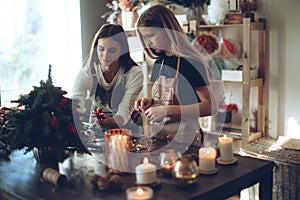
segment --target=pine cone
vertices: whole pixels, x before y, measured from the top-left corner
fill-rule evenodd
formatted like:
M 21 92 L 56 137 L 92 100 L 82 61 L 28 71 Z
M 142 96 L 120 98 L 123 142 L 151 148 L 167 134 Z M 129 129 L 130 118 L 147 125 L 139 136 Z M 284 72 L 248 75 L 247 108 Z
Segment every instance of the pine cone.
M 107 190 L 108 190 L 110 186 L 109 180 L 106 178 L 100 176 L 97 182 L 97 186 L 99 190 L 104 190 L 102 191 Z

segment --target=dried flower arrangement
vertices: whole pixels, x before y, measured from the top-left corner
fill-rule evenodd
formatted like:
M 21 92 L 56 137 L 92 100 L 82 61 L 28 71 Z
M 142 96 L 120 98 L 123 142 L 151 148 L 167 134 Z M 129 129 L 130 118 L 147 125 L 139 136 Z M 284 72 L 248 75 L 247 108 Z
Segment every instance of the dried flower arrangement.
M 230 113 L 234 114 L 238 112 L 238 108 L 237 104 L 233 103 L 229 103 L 231 104 L 224 104 L 222 105 L 222 109 L 223 109 L 227 112 L 232 112 Z
M 201 52 L 207 52 L 209 54 L 215 54 L 220 51 L 218 39 L 215 35 L 212 34 L 202 33 L 195 38 L 195 41 L 194 46 Z

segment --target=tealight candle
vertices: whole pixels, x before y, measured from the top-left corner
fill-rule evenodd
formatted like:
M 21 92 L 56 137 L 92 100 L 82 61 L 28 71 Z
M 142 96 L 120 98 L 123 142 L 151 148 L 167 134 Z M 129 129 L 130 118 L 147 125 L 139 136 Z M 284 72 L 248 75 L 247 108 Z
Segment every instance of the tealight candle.
M 137 166 L 136 169 L 136 183 L 139 184 L 151 184 L 157 182 L 156 170 L 156 166 L 153 164 L 149 163 L 149 160 L 146 156 L 143 160 L 143 163 Z
M 234 159 L 233 154 L 233 145 L 232 147 L 233 142 L 233 138 L 227 137 L 225 134 L 224 136 L 219 138 L 219 144 L 221 160 L 227 162 L 232 161 Z
M 126 190 L 127 196 L 127 200 L 147 200 L 152 199 L 153 195 L 153 190 L 149 187 L 144 186 L 140 187 L 133 187 Z
M 211 171 L 215 169 L 216 151 L 213 147 L 204 147 L 199 149 L 199 169 L 205 171 Z

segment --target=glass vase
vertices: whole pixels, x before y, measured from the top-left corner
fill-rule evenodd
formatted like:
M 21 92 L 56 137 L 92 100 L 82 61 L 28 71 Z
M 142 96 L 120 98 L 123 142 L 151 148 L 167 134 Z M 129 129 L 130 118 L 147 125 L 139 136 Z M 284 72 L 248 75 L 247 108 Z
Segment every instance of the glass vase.
M 232 117 L 232 113 L 230 112 L 218 112 L 217 117 L 217 121 L 221 123 L 231 123 Z

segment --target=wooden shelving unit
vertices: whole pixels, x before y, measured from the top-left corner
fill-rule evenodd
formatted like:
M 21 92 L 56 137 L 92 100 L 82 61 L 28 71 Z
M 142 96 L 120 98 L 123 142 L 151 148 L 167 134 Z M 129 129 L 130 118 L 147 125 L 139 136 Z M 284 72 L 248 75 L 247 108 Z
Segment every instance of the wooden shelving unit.
M 236 135 L 241 137 L 242 141 L 242 146 L 246 145 L 250 142 L 262 137 L 265 136 L 265 106 L 264 71 L 264 64 L 266 48 L 265 41 L 266 41 L 265 26 L 265 19 L 261 19 L 257 22 L 251 22 L 249 18 L 243 18 L 243 24 L 235 24 L 213 25 L 200 25 L 196 27 L 196 33 L 199 33 L 201 31 L 216 31 L 219 29 L 225 29 L 238 28 L 242 29 L 242 57 L 243 63 L 242 78 L 242 82 L 224 81 L 223 80 L 223 84 L 231 83 L 232 84 L 237 84 L 241 85 L 242 89 L 242 116 L 241 133 L 237 133 L 233 132 L 230 134 Z M 255 79 L 250 79 L 251 50 L 251 34 L 254 30 L 258 32 L 258 52 L 256 52 L 258 55 L 258 65 L 259 77 Z M 258 102 L 257 113 L 257 132 L 250 132 L 250 90 L 254 87 L 258 87 L 258 91 L 257 98 Z

